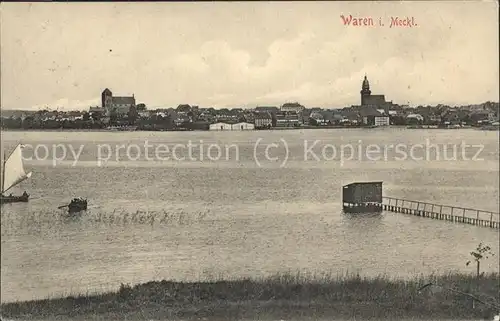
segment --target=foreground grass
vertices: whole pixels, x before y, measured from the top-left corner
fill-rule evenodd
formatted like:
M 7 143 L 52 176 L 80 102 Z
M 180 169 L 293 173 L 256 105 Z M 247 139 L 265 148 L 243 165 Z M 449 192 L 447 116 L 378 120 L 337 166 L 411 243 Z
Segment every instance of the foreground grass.
M 1 304 L 1 316 L 9 318 L 56 320 L 101 320 L 202 319 L 206 320 L 269 319 L 318 319 L 335 318 L 362 319 L 371 318 L 400 320 L 409 318 L 478 319 L 492 320 L 499 310 L 476 301 L 473 309 L 473 299 L 463 295 L 431 286 L 419 291 L 420 287 L 430 282 L 449 288 L 472 294 L 482 301 L 498 306 L 500 290 L 499 273 L 488 274 L 478 278 L 470 275 L 454 274 L 422 277 L 409 280 L 397 280 L 384 277 L 372 278 L 363 278 L 358 275 L 337 277 L 328 275 L 320 276 L 309 276 L 298 273 L 278 275 L 263 279 L 254 279 L 222 280 L 207 282 L 175 282 L 169 281 L 151 282 L 134 286 L 122 285 L 117 292 L 94 295 L 84 295 L 33 301 Z

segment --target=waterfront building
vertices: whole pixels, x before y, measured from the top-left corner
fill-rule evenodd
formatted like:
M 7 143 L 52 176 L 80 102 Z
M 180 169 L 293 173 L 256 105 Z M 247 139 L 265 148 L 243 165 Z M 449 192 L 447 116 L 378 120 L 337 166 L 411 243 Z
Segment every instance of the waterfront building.
M 267 112 L 271 114 L 275 114 L 279 112 L 279 108 L 274 106 L 258 106 L 255 108 L 255 112 L 261 113 L 262 112 Z
M 259 112 L 254 115 L 254 120 L 255 128 L 268 128 L 272 127 L 273 121 L 271 114 L 268 112 Z
M 240 131 L 247 130 L 253 130 L 255 129 L 255 125 L 250 123 L 242 122 L 234 124 L 231 125 L 231 130 L 235 131 L 242 130 Z
M 322 113 L 318 111 L 314 111 L 310 113 L 309 117 L 309 121 L 308 123 L 310 124 L 319 126 L 327 124 L 326 123 L 326 121 Z
M 359 110 L 359 114 L 362 120 L 362 124 L 372 126 L 386 126 L 390 125 L 390 121 L 389 116 L 387 116 L 378 111 L 377 109 L 371 106 L 360 106 Z
M 441 114 L 441 121 L 446 124 L 456 125 L 457 124 L 461 124 L 465 118 L 469 115 L 469 111 L 461 110 L 457 108 L 450 108 L 446 110 Z
M 172 119 L 174 119 L 174 124 L 177 126 L 182 126 L 184 125 L 192 122 L 192 120 L 186 113 L 178 112 L 177 114 L 176 112 L 176 117 Z
M 496 119 L 493 111 L 489 110 L 479 110 L 477 111 L 473 111 L 470 115 L 471 122 L 472 121 L 476 123 L 478 122 L 491 121 L 495 121 Z
M 299 113 L 303 111 L 304 111 L 305 107 L 297 102 L 292 102 L 294 103 L 286 103 L 281 106 L 281 111 L 284 112 L 290 112 Z
M 253 124 L 255 124 L 255 116 L 253 112 L 246 111 L 242 114 L 242 118 L 244 121 L 245 122 Z
M 300 113 L 290 112 L 281 112 L 277 114 L 276 115 L 276 127 L 297 127 L 301 125 L 301 118 Z
M 101 99 L 102 107 L 105 111 L 108 116 L 114 110 L 118 115 L 122 116 L 127 115 L 130 109 L 135 108 L 136 104 L 134 95 L 130 96 L 113 96 L 112 92 L 107 88 L 101 93 Z
M 326 125 L 336 125 L 340 124 L 344 122 L 346 118 L 342 115 L 341 111 L 337 109 L 332 109 L 334 110 L 326 110 L 321 112 L 325 121 Z
M 219 123 L 210 124 L 209 129 L 211 131 L 231 131 L 232 129 L 232 125 L 227 123 L 221 122 L 217 122 Z
M 423 123 L 424 119 L 424 118 L 422 115 L 418 114 L 410 114 L 406 116 L 406 123 L 409 124 L 419 124 Z

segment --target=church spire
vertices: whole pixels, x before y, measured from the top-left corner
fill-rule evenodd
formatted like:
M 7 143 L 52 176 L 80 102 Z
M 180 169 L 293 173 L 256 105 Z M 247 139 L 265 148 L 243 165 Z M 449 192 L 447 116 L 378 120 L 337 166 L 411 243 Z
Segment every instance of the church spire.
M 365 74 L 364 79 L 362 85 L 362 89 L 368 91 L 370 90 L 370 87 L 369 82 L 367 78 L 366 73 Z
M 369 82 L 365 73 L 364 79 L 362 85 L 362 90 L 360 91 L 361 97 L 361 105 L 365 105 L 365 98 L 371 95 L 370 87 Z

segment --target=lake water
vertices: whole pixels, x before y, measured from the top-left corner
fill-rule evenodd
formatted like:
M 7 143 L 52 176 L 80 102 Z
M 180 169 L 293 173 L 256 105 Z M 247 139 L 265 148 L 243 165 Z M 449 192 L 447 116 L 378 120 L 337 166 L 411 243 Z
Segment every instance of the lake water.
M 384 212 L 380 215 L 347 216 L 341 212 L 341 185 L 357 181 L 384 181 L 384 195 L 415 200 L 498 211 L 499 160 L 498 133 L 473 130 L 414 130 L 388 128 L 367 130 L 358 129 L 224 132 L 2 132 L 2 146 L 9 151 L 19 142 L 25 143 L 26 168 L 33 171 L 33 177 L 11 190 L 15 195 L 27 190 L 31 196 L 30 202 L 3 205 L 1 216 L 1 302 L 116 289 L 122 283 L 136 283 L 162 279 L 191 280 L 223 277 L 264 276 L 280 272 L 342 273 L 359 272 L 368 275 L 385 274 L 396 277 L 408 277 L 414 274 L 453 271 L 473 272 L 473 268 L 465 266 L 470 251 L 480 242 L 487 243 L 499 255 L 497 230 Z M 56 209 L 78 195 L 89 199 L 89 210 L 80 216 L 66 217 L 64 210 Z M 491 259 L 483 264 L 484 271 L 498 271 L 498 259 Z M 186 146 L 189 142 L 203 146 L 203 152 L 195 146 L 190 156 Z M 62 159 L 65 152 L 68 157 L 54 165 L 53 158 Z M 474 146 L 465 147 L 455 147 L 463 143 Z M 426 148 L 427 144 L 438 144 L 433 148 Z M 316 142 L 311 153 L 306 150 Z

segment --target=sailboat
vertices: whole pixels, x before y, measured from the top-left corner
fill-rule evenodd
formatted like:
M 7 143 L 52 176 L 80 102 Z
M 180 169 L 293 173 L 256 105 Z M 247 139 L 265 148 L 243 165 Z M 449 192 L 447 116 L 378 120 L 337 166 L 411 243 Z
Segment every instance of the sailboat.
M 4 159 L 2 171 L 1 191 L 0 196 L 0 204 L 8 203 L 21 202 L 28 202 L 29 198 L 29 194 L 25 192 L 20 196 L 14 196 L 11 194 L 7 196 L 5 193 L 13 187 L 17 185 L 27 179 L 31 177 L 32 172 L 26 173 L 23 162 L 22 153 L 22 148 L 25 147 L 21 144 L 18 144 L 16 147 L 8 157 Z

